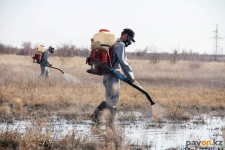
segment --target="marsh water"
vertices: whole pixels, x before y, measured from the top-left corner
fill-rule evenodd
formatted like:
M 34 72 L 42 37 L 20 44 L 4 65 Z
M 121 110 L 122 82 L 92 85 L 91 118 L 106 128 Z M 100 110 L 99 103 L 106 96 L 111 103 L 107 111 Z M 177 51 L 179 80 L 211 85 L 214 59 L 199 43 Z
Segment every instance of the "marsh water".
M 205 147 L 217 149 L 225 147 L 225 118 L 220 116 L 201 115 L 201 117 L 195 116 L 192 120 L 185 122 L 180 123 L 170 122 L 158 123 L 154 123 L 150 120 L 142 121 L 116 121 L 115 126 L 119 127 L 131 144 L 136 145 L 135 150 L 139 146 L 143 148 L 143 145 L 145 145 L 146 149 L 158 150 L 171 149 L 171 148 L 184 149 L 187 147 L 194 149 L 207 148 Z M 59 121 L 56 116 L 53 120 L 45 124 L 45 126 L 42 131 L 43 132 L 48 131 L 52 136 L 56 136 L 56 134 L 61 136 L 65 136 L 68 132 L 72 130 L 76 130 L 80 135 L 84 134 L 94 138 L 98 137 L 92 134 L 93 123 L 89 120 L 84 120 L 78 123 L 73 123 L 69 121 L 60 119 Z M 2 131 L 13 130 L 18 130 L 18 128 L 20 132 L 26 132 L 26 127 L 30 127 L 35 126 L 30 119 L 26 121 L 15 121 L 12 123 L 1 123 L 0 128 Z M 106 128 L 105 124 L 98 127 L 101 128 Z M 208 147 L 204 142 L 209 141 L 212 143 L 207 143 Z M 198 146 L 198 148 L 195 147 Z

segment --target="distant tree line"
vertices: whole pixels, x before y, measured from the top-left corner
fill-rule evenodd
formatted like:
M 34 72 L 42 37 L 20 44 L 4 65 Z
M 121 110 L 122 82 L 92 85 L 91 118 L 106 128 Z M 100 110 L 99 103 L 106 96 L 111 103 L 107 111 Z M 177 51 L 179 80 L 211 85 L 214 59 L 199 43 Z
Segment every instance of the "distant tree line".
M 86 57 L 90 55 L 90 50 L 87 48 L 79 48 L 74 45 L 63 44 L 62 46 L 55 47 L 55 49 L 54 56 L 65 57 L 71 57 L 75 56 Z M 8 54 L 25 55 L 34 55 L 37 51 L 37 47 L 40 45 L 36 45 L 38 46 L 32 48 L 32 46 L 31 42 L 22 42 L 22 48 L 12 47 L 14 46 L 8 45 L 7 45 L 0 43 L 0 54 Z M 47 46 L 46 49 L 48 48 Z
M 214 55 L 204 54 L 200 54 L 196 52 L 192 52 L 192 50 L 186 51 L 188 50 L 184 49 L 180 52 L 176 49 L 174 49 L 172 53 L 162 52 L 160 53 L 158 52 L 156 47 L 152 46 L 149 46 L 143 49 L 139 49 L 134 52 L 127 53 L 127 57 L 130 59 L 138 59 L 149 60 L 150 63 L 154 64 L 158 63 L 162 60 L 168 60 L 173 64 L 180 60 L 190 61 L 195 62 L 210 62 L 212 61 L 225 62 L 225 55 Z
M 169 53 L 165 52 L 164 53 L 160 53 L 157 51 L 157 47 L 153 46 L 149 46 L 143 49 L 138 49 L 134 52 L 127 53 L 129 59 L 140 59 L 149 60 L 150 63 L 155 64 L 159 63 L 162 60 L 170 60 L 171 63 L 175 63 L 180 60 L 183 60 L 195 62 L 197 61 L 199 62 L 220 61 L 225 61 L 225 56 L 223 55 L 214 55 L 200 54 L 196 53 L 191 50 L 187 51 L 188 50 L 184 49 L 179 54 L 178 50 L 174 49 L 173 53 Z M 87 48 L 79 48 L 74 45 L 64 44 L 63 45 L 56 47 L 55 46 L 55 51 L 54 56 L 65 57 L 74 57 L 72 56 L 88 57 L 90 54 L 91 50 Z M 22 48 L 12 47 L 14 46 L 9 45 L 5 45 L 1 43 L 0 44 L 0 54 L 7 54 L 26 55 L 33 55 L 36 53 L 38 45 L 37 46 L 32 48 L 32 46 L 31 42 L 22 42 Z

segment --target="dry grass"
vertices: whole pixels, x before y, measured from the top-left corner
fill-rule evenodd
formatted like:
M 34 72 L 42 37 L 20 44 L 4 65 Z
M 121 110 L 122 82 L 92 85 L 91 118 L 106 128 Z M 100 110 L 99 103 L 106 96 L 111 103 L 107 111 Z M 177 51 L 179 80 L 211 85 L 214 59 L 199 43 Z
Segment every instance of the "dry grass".
M 63 135 L 57 131 L 54 132 L 54 135 L 50 135 L 49 130 L 52 128 L 47 126 L 44 121 L 40 119 L 33 120 L 33 125 L 25 125 L 26 129 L 26 133 L 21 133 L 21 128 L 19 127 L 13 131 L 9 129 L 5 131 L 0 130 L 0 149 L 56 149 L 60 150 L 81 149 L 86 149 L 99 150 L 103 149 L 114 150 L 129 150 L 128 146 L 129 142 L 124 135 L 120 128 L 115 128 L 107 127 L 104 131 L 96 127 L 93 127 L 91 133 L 84 133 L 81 135 L 76 129 L 68 130 L 67 134 Z
M 72 149 L 128 149 L 124 142 L 125 138 L 121 131 L 112 131 L 107 128 L 104 132 L 96 128 L 93 129 L 93 134 L 98 134 L 100 138 L 96 141 L 87 137 L 80 137 L 75 130 L 70 131 L 67 136 L 59 138 L 52 138 L 48 132 L 42 134 L 40 132 L 45 126 L 44 122 L 51 121 L 51 116 L 56 116 L 58 120 L 64 118 L 76 123 L 84 119 L 88 119 L 96 107 L 104 100 L 105 90 L 102 81 L 102 77 L 92 75 L 85 72 L 90 67 L 85 64 L 85 58 L 79 57 L 66 58 L 50 57 L 51 62 L 53 65 L 63 69 L 67 73 L 75 77 L 77 82 L 67 81 L 59 71 L 50 69 L 51 76 L 48 79 L 40 77 L 40 66 L 33 63 L 31 57 L 27 56 L 5 55 L 0 55 L 0 121 L 9 123 L 17 119 L 31 119 L 39 125 L 34 128 L 27 128 L 25 134 L 21 134 L 20 130 L 12 131 L 10 130 L 6 132 L 1 131 L 0 136 L 0 148 L 9 149 Z M 122 82 L 121 84 L 120 101 L 117 107 L 119 111 L 123 111 L 132 112 L 137 111 L 142 113 L 141 119 L 143 120 L 151 118 L 155 123 L 170 120 L 187 120 L 191 119 L 193 115 L 200 115 L 203 113 L 216 113 L 224 116 L 225 104 L 225 64 L 216 62 L 194 64 L 187 61 L 180 61 L 173 65 L 168 61 L 162 61 L 153 65 L 147 60 L 129 60 L 130 64 L 134 72 L 135 77 L 151 95 L 156 104 L 152 107 L 145 96 L 143 94 Z M 129 115 L 119 117 L 118 120 L 136 120 L 134 112 Z
M 89 66 L 85 64 L 85 58 L 80 57 L 66 58 L 51 57 L 50 59 L 54 66 L 60 67 L 67 73 L 75 77 L 80 81 L 77 85 L 65 80 L 63 75 L 58 70 L 50 69 L 51 77 L 47 79 L 39 77 L 40 71 L 40 65 L 32 63 L 32 58 L 27 56 L 5 55 L 0 55 L 0 70 L 2 70 L 0 74 L 0 103 L 1 101 L 0 113 L 5 119 L 10 116 L 17 116 L 17 118 L 24 116 L 31 117 L 32 116 L 39 117 L 48 115 L 54 113 L 61 117 L 69 119 L 88 119 L 95 108 L 104 98 L 104 87 L 102 84 L 102 77 L 85 73 Z M 165 61 L 161 61 L 160 63 L 153 65 L 146 60 L 131 60 L 130 63 L 134 71 L 135 77 L 149 93 L 157 104 L 154 107 L 154 120 L 163 120 L 164 118 L 179 119 L 190 119 L 193 114 L 205 112 L 211 112 L 211 110 L 225 110 L 225 64 L 216 62 L 206 63 L 201 63 L 200 67 L 194 69 L 190 67 L 190 62 L 184 61 L 180 61 L 175 64 Z M 152 111 L 148 101 L 143 94 L 122 82 L 121 87 L 120 103 L 117 105 L 119 111 L 141 111 L 143 114 L 143 118 L 148 117 L 152 117 Z

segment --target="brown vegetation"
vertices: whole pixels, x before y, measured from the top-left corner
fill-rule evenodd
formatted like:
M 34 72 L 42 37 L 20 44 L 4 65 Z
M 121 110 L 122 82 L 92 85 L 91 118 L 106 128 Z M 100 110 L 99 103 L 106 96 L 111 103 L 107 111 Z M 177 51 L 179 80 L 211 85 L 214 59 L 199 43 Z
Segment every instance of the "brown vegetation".
M 123 150 L 127 150 L 131 149 L 126 145 L 129 145 L 129 142 L 124 135 L 120 128 L 116 127 L 115 126 L 113 130 L 111 127 L 107 127 L 104 131 L 96 127 L 92 127 L 91 133 L 84 133 L 81 135 L 75 128 L 68 131 L 66 135 L 61 135 L 61 133 L 57 131 L 54 132 L 54 136 L 50 135 L 51 126 L 47 125 L 44 121 L 40 119 L 33 120 L 33 125 L 25 125 L 26 128 L 24 133 L 22 132 L 20 127 L 13 131 L 9 129 L 4 132 L 0 130 L 0 149 L 55 149 L 62 150 L 69 149 L 67 150 L 74 149 L 88 149 L 97 150 L 101 149 L 116 150 L 116 149 Z M 92 133 L 96 136 L 91 136 Z M 46 131 L 44 133 L 41 131 Z
M 69 59 L 56 57 L 49 58 L 53 65 L 61 68 L 67 73 L 77 78 L 81 82 L 76 84 L 66 81 L 63 75 L 58 70 L 50 69 L 51 77 L 47 79 L 40 77 L 40 66 L 32 62 L 31 58 L 27 56 L 5 55 L 0 55 L 0 69 L 2 70 L 0 76 L 0 98 L 1 106 L 0 111 L 2 118 L 6 118 L 12 115 L 21 115 L 29 117 L 32 113 L 37 116 L 46 115 L 54 110 L 58 116 L 70 119 L 74 119 L 78 118 L 87 119 L 95 108 L 104 98 L 104 88 L 102 84 L 102 77 L 85 73 L 89 66 L 85 64 L 85 58 L 79 57 L 74 57 Z M 169 117 L 167 115 L 171 115 L 171 118 L 175 118 L 179 114 L 178 120 L 183 113 L 188 118 L 188 114 L 194 110 L 220 110 L 224 108 L 224 100 L 225 76 L 224 78 L 225 67 L 224 63 L 210 62 L 212 63 L 202 63 L 197 67 L 191 67 L 190 62 L 180 61 L 176 64 L 171 66 L 169 62 L 163 61 L 154 65 L 149 65 L 148 60 L 130 60 L 130 64 L 134 72 L 135 77 L 148 92 L 157 103 L 155 107 L 159 110 L 162 117 Z M 141 110 L 150 110 L 151 108 L 147 99 L 143 94 L 122 82 L 121 85 L 121 91 L 120 102 L 118 105 L 118 111 Z M 151 111 L 147 111 L 149 116 L 151 116 Z M 163 111 L 167 112 L 163 116 Z M 62 64 L 62 59 L 64 60 Z
M 0 114 L 1 122 L 12 122 L 16 119 L 30 119 L 37 120 L 43 117 L 43 122 L 51 120 L 51 116 L 55 116 L 59 119 L 64 118 L 77 123 L 84 119 L 89 119 L 91 114 L 104 98 L 105 94 L 104 87 L 102 83 L 102 77 L 89 74 L 85 71 L 90 67 L 85 64 L 85 57 L 50 57 L 50 61 L 54 66 L 62 68 L 65 72 L 77 78 L 80 82 L 76 83 L 65 80 L 64 75 L 57 70 L 50 69 L 51 76 L 48 79 L 40 77 L 40 66 L 32 61 L 31 56 L 0 55 Z M 221 62 L 201 62 L 197 67 L 189 61 L 179 61 L 173 65 L 169 61 L 164 61 L 151 65 L 148 60 L 130 60 L 129 62 L 134 72 L 135 77 L 144 88 L 149 92 L 156 104 L 151 106 L 146 97 L 140 92 L 126 84 L 121 82 L 120 103 L 117 105 L 118 111 L 127 112 L 135 111 L 143 113 L 139 119 L 151 119 L 156 122 L 163 122 L 169 120 L 177 121 L 180 120 L 189 120 L 195 115 L 199 115 L 203 113 L 216 113 L 220 115 L 224 115 L 225 105 L 225 64 Z M 9 132 L 0 134 L 1 147 L 13 147 L 32 148 L 33 144 L 40 145 L 43 149 L 45 146 L 56 147 L 62 147 L 66 145 L 72 149 L 77 141 L 68 141 L 68 138 L 72 140 L 71 135 L 60 139 L 49 139 L 47 134 L 34 135 L 35 131 L 32 131 L 33 137 L 28 140 L 24 139 L 20 132 Z M 103 138 L 112 141 L 109 145 L 104 144 L 96 147 L 95 142 L 88 140 L 80 142 L 86 143 L 86 146 L 103 148 L 112 146 L 119 147 L 117 143 L 114 139 Z M 137 118 L 130 113 L 128 116 L 121 116 L 116 119 L 120 120 L 134 120 Z M 12 145 L 5 145 L 5 143 L 12 143 Z M 82 149 L 83 144 L 78 145 Z M 25 136 L 29 136 L 28 131 Z M 107 138 L 114 138 L 110 136 Z

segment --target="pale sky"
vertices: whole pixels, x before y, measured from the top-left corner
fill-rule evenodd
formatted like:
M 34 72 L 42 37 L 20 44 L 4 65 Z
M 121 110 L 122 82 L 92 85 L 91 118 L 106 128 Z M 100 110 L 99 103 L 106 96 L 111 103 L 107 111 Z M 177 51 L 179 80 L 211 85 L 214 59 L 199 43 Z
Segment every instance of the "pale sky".
M 225 53 L 225 0 L 114 0 L 110 1 L 104 0 L 0 0 L 0 42 L 9 45 L 21 47 L 23 41 L 30 41 L 33 46 L 43 44 L 46 46 L 59 46 L 63 44 L 73 44 L 79 47 L 90 47 L 90 39 L 101 29 L 107 29 L 116 34 L 119 38 L 123 28 L 130 28 L 134 30 L 136 42 L 127 48 L 128 53 L 139 49 L 143 49 L 147 46 L 156 46 L 158 52 L 172 52 L 175 48 L 181 51 L 185 48 L 189 51 L 190 48 L 194 52 L 212 54 L 214 39 L 210 38 L 215 36 L 216 24 L 218 25 L 219 36 L 223 38 L 220 42 L 220 47 L 223 47 Z

